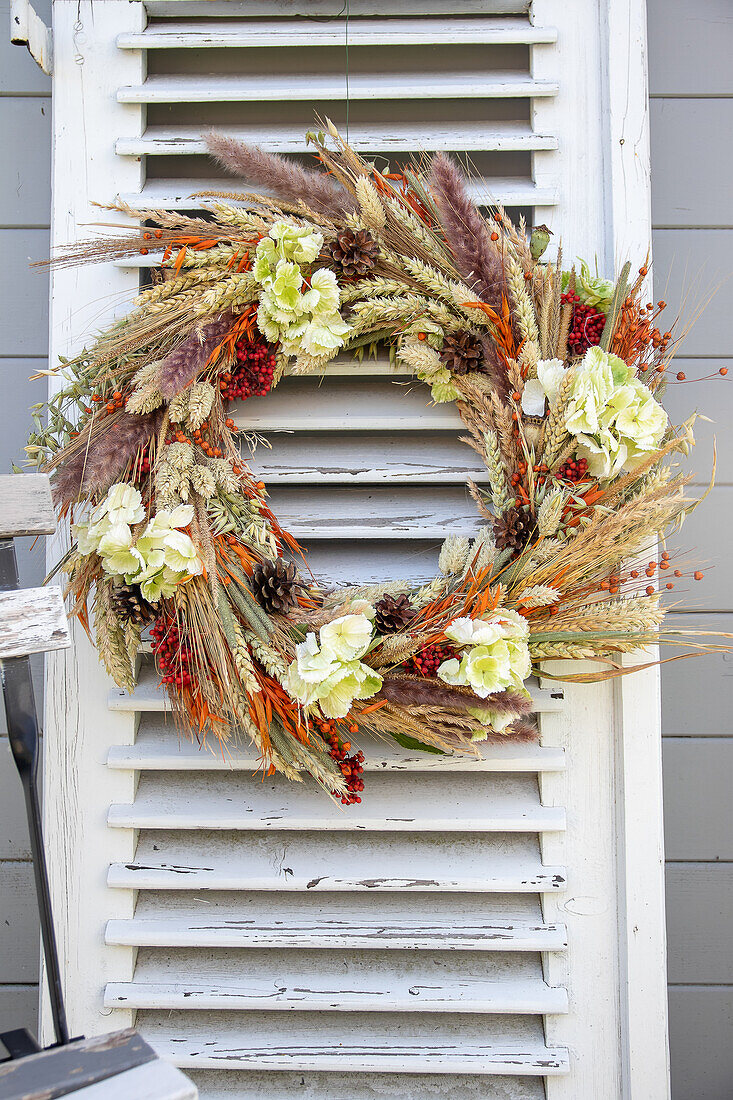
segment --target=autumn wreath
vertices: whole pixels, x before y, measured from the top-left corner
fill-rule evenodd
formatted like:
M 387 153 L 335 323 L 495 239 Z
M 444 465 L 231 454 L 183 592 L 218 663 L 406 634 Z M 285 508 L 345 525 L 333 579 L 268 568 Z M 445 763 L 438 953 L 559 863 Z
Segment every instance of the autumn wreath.
M 477 209 L 455 164 L 441 154 L 389 173 L 364 160 L 333 130 L 308 136 L 322 167 L 312 170 L 214 134 L 209 147 L 225 166 L 276 195 L 208 196 L 203 217 L 151 210 L 133 212 L 142 225 L 71 248 L 53 261 L 72 264 L 148 253 L 155 282 L 137 296 L 132 311 L 59 370 L 64 381 L 28 444 L 30 459 L 52 471 L 58 512 L 70 520 L 74 544 L 62 561 L 74 612 L 91 633 L 113 680 L 131 690 L 142 632 L 149 629 L 157 669 L 179 720 L 196 738 L 226 740 L 241 731 L 257 745 L 265 768 L 298 780 L 305 771 L 345 803 L 360 801 L 363 755 L 350 749 L 362 730 L 442 752 L 473 750 L 485 738 L 534 737 L 526 680 L 549 658 L 596 658 L 616 675 L 619 656 L 660 640 L 660 593 L 684 573 L 666 551 L 638 569 L 622 565 L 646 553 L 692 506 L 668 458 L 692 445 L 691 421 L 674 429 L 659 401 L 674 343 L 643 296 L 645 266 L 631 279 L 628 263 L 614 282 L 593 274 L 585 264 L 563 271 L 562 256 L 544 263 L 550 233 L 540 226 L 529 236 L 499 208 Z M 455 402 L 471 445 L 486 465 L 488 488 L 469 485 L 482 520 L 473 539 L 449 535 L 440 550 L 437 576 L 429 583 L 336 587 L 315 583 L 300 546 L 279 524 L 237 444 L 229 403 L 268 393 L 286 373 L 318 372 L 341 351 L 358 353 L 385 342 L 401 367 L 429 386 L 434 402 Z

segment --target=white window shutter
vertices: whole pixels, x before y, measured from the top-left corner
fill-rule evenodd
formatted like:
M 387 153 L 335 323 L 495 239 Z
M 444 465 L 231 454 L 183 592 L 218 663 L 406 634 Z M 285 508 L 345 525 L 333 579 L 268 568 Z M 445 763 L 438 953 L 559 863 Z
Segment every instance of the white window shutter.
M 490 747 L 481 762 L 445 760 L 369 744 L 364 802 L 343 812 L 315 791 L 255 775 L 256 760 L 245 747 L 228 762 L 179 742 L 145 654 L 139 687 L 131 698 L 112 688 L 79 631 L 72 653 L 49 659 L 46 766 L 46 825 L 71 1028 L 88 1034 L 134 1023 L 159 1050 L 193 1075 L 205 1100 L 423 1098 L 510 1100 L 663 1100 L 667 1095 L 658 694 L 655 671 L 599 686 L 544 684 L 535 689 L 542 744 Z M 476 167 L 476 187 L 561 233 L 566 256 L 598 256 L 601 268 L 646 252 L 649 234 L 643 0 L 604 0 L 582 5 L 546 0 L 468 0 L 461 2 L 350 0 L 350 139 L 368 152 L 469 151 Z M 77 240 L 100 215 L 91 204 L 120 193 L 131 205 L 189 208 L 194 190 L 234 186 L 218 178 L 203 155 L 202 130 L 214 122 L 277 151 L 300 153 L 312 103 L 344 125 L 344 24 L 333 1 L 55 0 L 53 243 Z M 452 408 L 431 408 L 419 388 L 406 389 L 386 360 L 355 367 L 339 360 L 324 382 L 287 378 L 267 401 L 237 408 L 238 422 L 272 439 L 255 457 L 280 519 L 311 547 L 314 567 L 336 579 L 433 574 L 436 542 L 449 530 L 472 530 L 477 524 L 464 479 L 482 474 L 457 438 L 459 422 Z M 138 286 L 139 270 L 128 262 L 53 272 L 52 354 L 65 354 L 120 310 Z

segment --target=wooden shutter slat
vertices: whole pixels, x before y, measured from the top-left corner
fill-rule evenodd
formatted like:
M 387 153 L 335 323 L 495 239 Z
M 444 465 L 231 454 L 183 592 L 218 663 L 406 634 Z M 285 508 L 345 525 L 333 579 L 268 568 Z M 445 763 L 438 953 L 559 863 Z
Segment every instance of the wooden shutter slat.
M 134 861 L 110 865 L 107 884 L 117 889 L 195 891 L 249 890 L 282 892 L 413 893 L 552 893 L 566 889 L 565 869 L 559 865 L 542 865 L 537 838 L 528 833 L 479 835 L 455 834 L 447 846 L 439 834 L 406 832 L 382 835 L 377 846 L 367 833 L 246 832 L 232 833 L 196 830 L 188 832 L 142 831 Z
M 399 1014 L 396 1021 L 385 1021 L 381 1014 L 361 1013 L 357 1031 L 347 1031 L 338 1013 L 250 1013 L 242 1017 L 229 1013 L 143 1011 L 137 1016 L 142 1032 L 158 1053 L 182 1068 L 254 1068 L 375 1072 L 492 1073 L 551 1075 L 568 1072 L 568 1057 L 566 1049 L 546 1046 L 539 1017 L 491 1015 L 480 1019 L 467 1014 L 460 1017 L 460 1043 L 456 1035 L 457 1021 L 455 1014 L 433 1014 L 420 1020 L 413 1014 Z
M 197 208 L 202 200 L 194 197 L 198 192 L 237 190 L 242 188 L 236 180 L 220 178 L 188 178 L 184 179 L 150 179 L 139 193 L 126 193 L 120 196 L 127 204 L 134 208 L 190 209 Z M 557 194 L 554 189 L 537 187 L 532 181 L 512 176 L 478 177 L 469 182 L 468 189 L 475 201 L 483 202 L 496 201 L 507 207 L 550 206 L 557 204 Z M 260 188 L 262 193 L 269 194 L 266 188 Z
M 346 93 L 345 76 L 314 72 L 303 72 L 297 85 L 289 77 L 261 74 L 218 76 L 151 76 L 142 85 L 120 88 L 117 93 L 118 101 L 124 103 L 182 103 L 235 102 L 250 103 L 303 100 L 308 102 L 344 100 Z M 373 73 L 352 73 L 349 79 L 348 91 L 350 100 L 426 99 L 479 98 L 522 98 L 557 95 L 557 83 L 534 80 L 521 73 L 504 72 L 495 75 L 485 72 L 462 71 L 449 73 L 403 73 L 381 74 L 377 81 Z
M 349 910 L 336 919 L 326 914 L 297 913 L 286 919 L 273 919 L 271 906 L 266 909 L 252 896 L 244 905 L 240 900 L 230 919 L 214 919 L 203 914 L 186 918 L 168 911 L 155 918 L 108 921 L 105 931 L 105 942 L 110 945 L 143 947 L 230 948 L 269 948 L 281 950 L 298 948 L 356 950 L 392 950 L 491 951 L 524 952 L 566 950 L 567 933 L 561 924 L 543 924 L 540 920 L 488 918 L 481 913 L 482 922 L 472 925 L 471 914 L 462 909 L 461 928 L 456 928 L 455 913 L 440 919 L 436 917 L 432 899 L 430 921 L 425 920 L 424 912 L 410 918 L 396 919 L 381 912 L 372 915 L 352 902 Z M 298 902 L 301 907 L 312 898 Z
M 534 132 L 526 123 L 493 121 L 488 123 L 458 122 L 449 124 L 439 123 L 395 123 L 388 132 L 379 124 L 361 124 L 350 127 L 349 140 L 355 149 L 368 152 L 403 152 L 422 148 L 428 151 L 448 150 L 515 151 L 551 150 L 557 148 L 558 140 L 555 135 Z M 149 126 L 142 137 L 122 138 L 115 141 L 115 150 L 119 155 L 137 157 L 144 155 L 159 156 L 207 155 L 202 130 L 181 125 L 168 127 Z M 226 129 L 235 138 L 273 152 L 290 153 L 303 151 L 302 127 L 279 124 L 264 127 L 255 123 Z
M 287 830 L 329 829 L 346 832 L 365 829 L 378 832 L 517 832 L 562 831 L 565 826 L 564 809 L 541 805 L 535 776 L 520 774 L 465 773 L 458 785 L 453 776 L 438 771 L 421 778 L 422 798 L 415 800 L 413 780 L 400 774 L 375 774 L 369 780 L 369 798 L 345 813 L 341 805 L 324 798 L 321 791 L 277 777 L 270 778 L 238 772 L 217 774 L 180 772 L 141 774 L 135 800 L 131 805 L 111 804 L 107 824 L 116 828 L 171 830 Z
M 249 48 L 305 46 L 310 48 L 328 46 L 342 47 L 344 43 L 344 27 L 339 21 L 303 24 L 300 20 L 284 19 L 271 21 L 247 20 L 201 24 L 193 22 L 178 22 L 149 25 L 143 32 L 122 34 L 116 38 L 119 49 L 164 49 Z M 558 36 L 555 28 L 534 26 L 522 19 L 469 17 L 465 18 L 422 18 L 418 17 L 411 19 L 351 19 L 349 26 L 349 47 L 355 48 L 361 45 L 408 45 L 413 46 L 457 44 L 534 44 L 555 42 Z
M 108 708 L 113 711 L 126 711 L 160 713 L 170 710 L 169 700 L 161 688 L 153 666 L 149 665 L 141 670 L 137 684 L 131 695 L 118 687 L 111 689 L 108 698 Z M 534 713 L 551 713 L 561 711 L 563 707 L 563 697 L 561 684 L 555 692 L 529 684 Z M 200 755 L 198 746 L 187 741 L 180 742 L 176 739 L 170 739 L 171 752 L 185 752 L 187 761 L 193 766 L 193 761 Z M 226 751 L 234 760 L 239 752 L 244 760 L 249 760 L 252 749 L 244 746 L 241 750 L 229 745 Z M 513 751 L 518 754 L 517 758 L 522 759 L 523 752 L 539 752 L 539 747 L 515 744 Z M 487 761 L 500 750 L 505 751 L 501 745 L 483 746 L 483 754 Z M 162 738 L 161 749 L 168 743 L 165 739 L 169 732 L 163 728 L 154 729 L 151 737 Z M 390 760 L 390 753 L 386 752 L 384 744 L 381 740 L 378 744 L 377 760 Z M 549 759 L 557 762 L 561 759 L 556 750 L 547 750 Z M 134 753 L 135 746 L 120 746 L 118 751 L 125 754 Z M 427 760 L 425 753 L 416 754 L 416 760 Z M 144 728 L 140 744 L 146 744 Z M 437 766 L 436 761 L 432 760 L 425 766 Z M 213 761 L 217 759 L 216 754 L 212 754 Z M 537 759 L 546 759 L 544 754 Z
M 243 744 L 229 746 L 218 751 L 176 737 L 172 722 L 164 717 L 143 710 L 135 744 L 131 746 L 115 746 L 108 752 L 107 765 L 114 769 L 145 771 L 173 771 L 184 768 L 188 771 L 231 771 L 256 769 L 260 760 L 255 749 Z M 556 771 L 565 769 L 565 758 L 561 750 L 506 738 L 506 743 L 484 745 L 480 756 L 461 754 L 445 757 L 388 744 L 382 739 L 360 737 L 360 744 L 365 752 L 365 771 L 438 771 L 469 772 L 480 771 L 503 772 Z M 545 697 L 534 700 L 536 710 L 558 708 L 562 701 L 553 699 Z M 121 702 L 131 710 L 135 703 L 129 697 Z

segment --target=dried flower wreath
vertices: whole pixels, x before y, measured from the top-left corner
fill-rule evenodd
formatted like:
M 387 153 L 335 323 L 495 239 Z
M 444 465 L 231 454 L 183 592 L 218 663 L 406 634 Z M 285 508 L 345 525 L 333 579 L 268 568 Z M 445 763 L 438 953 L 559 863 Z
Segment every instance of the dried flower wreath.
M 691 509 L 683 478 L 664 460 L 692 446 L 692 420 L 674 429 L 659 402 L 673 338 L 657 326 L 659 311 L 641 298 L 646 267 L 630 280 L 628 263 L 614 283 L 580 270 L 542 261 L 551 234 L 540 226 L 528 237 L 499 207 L 482 213 L 468 197 L 465 179 L 443 154 L 390 173 L 360 158 L 329 123 L 329 134 L 308 134 L 325 171 L 313 171 L 213 133 L 208 147 L 225 167 L 277 195 L 209 196 L 208 217 L 107 207 L 141 219 L 142 227 L 68 249 L 55 263 L 80 263 L 146 253 L 164 276 L 138 296 L 132 312 L 61 369 L 65 382 L 26 448 L 32 461 L 52 471 L 57 509 L 72 522 L 73 546 L 62 561 L 75 613 L 91 635 L 87 604 L 92 593 L 95 642 L 112 678 L 130 690 L 142 631 L 149 626 L 157 667 L 179 721 L 199 740 L 243 730 L 257 746 L 265 768 L 298 780 L 305 771 L 344 803 L 361 801 L 363 755 L 350 749 L 353 736 L 364 730 L 435 751 L 471 750 L 488 737 L 535 737 L 526 679 L 547 658 L 589 658 L 609 663 L 605 675 L 620 675 L 618 656 L 658 641 L 663 616 L 657 587 L 672 589 L 670 552 L 639 570 L 623 564 L 646 552 Z M 469 485 L 483 521 L 474 540 L 449 535 L 440 551 L 438 575 L 429 583 L 326 589 L 309 576 L 301 549 L 268 507 L 266 493 L 241 456 L 227 404 L 269 392 L 285 373 L 317 372 L 342 349 L 360 353 L 378 341 L 386 341 L 401 367 L 429 385 L 434 402 L 455 402 L 466 429 L 465 439 L 486 464 L 489 490 Z

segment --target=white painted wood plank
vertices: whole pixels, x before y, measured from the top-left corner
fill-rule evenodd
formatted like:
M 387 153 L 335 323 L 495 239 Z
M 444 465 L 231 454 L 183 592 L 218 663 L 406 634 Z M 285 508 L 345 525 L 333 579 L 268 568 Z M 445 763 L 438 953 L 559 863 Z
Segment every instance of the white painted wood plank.
M 338 992 L 338 983 L 333 978 L 323 981 L 288 967 L 286 977 L 248 979 L 242 988 L 233 981 L 226 985 L 208 986 L 192 978 L 188 981 L 109 983 L 105 990 L 105 1005 L 110 1008 L 209 1010 L 309 1010 L 351 1012 L 442 1012 L 454 1010 L 463 1013 L 559 1013 L 567 1011 L 567 995 L 564 990 L 554 989 L 539 981 L 508 983 L 452 978 L 444 986 L 431 974 L 422 974 L 423 988 L 416 983 L 409 987 L 392 982 L 381 987 L 371 978 L 369 989 Z M 350 980 L 348 975 L 342 975 L 338 981 Z M 298 988 L 292 988 L 289 983 L 297 983 Z
M 148 26 L 143 32 L 122 34 L 117 37 L 117 46 L 122 49 L 166 49 L 255 48 L 298 46 L 314 47 L 343 46 L 343 26 L 336 20 L 321 23 L 296 20 L 241 20 L 205 24 L 178 22 Z M 446 18 L 382 19 L 351 19 L 349 25 L 349 47 L 402 45 L 417 46 L 459 44 L 529 44 L 555 42 L 557 37 L 557 29 L 535 26 L 525 19 L 509 18 Z
M 413 432 L 371 431 L 360 432 L 350 429 L 347 442 L 333 431 L 326 436 L 309 432 L 260 434 L 270 443 L 270 447 L 259 445 L 247 462 L 252 472 L 270 487 L 281 485 L 307 485 L 317 480 L 319 484 L 371 484 L 385 482 L 391 486 L 409 484 L 465 484 L 468 477 L 479 483 L 488 483 L 488 474 L 478 455 L 453 433 L 431 432 L 421 436 Z
M 195 196 L 202 191 L 228 191 L 232 186 L 232 178 L 188 178 L 182 179 L 149 179 L 140 192 L 127 192 L 120 196 L 124 202 L 135 208 L 196 209 L 214 200 Z M 476 177 L 468 182 L 468 189 L 474 201 L 486 203 L 498 202 L 507 207 L 515 207 L 556 204 L 558 200 L 557 190 L 550 187 L 539 188 L 531 180 L 518 177 Z M 257 187 L 257 192 L 264 194 L 271 194 L 269 190 Z M 243 186 L 234 181 L 234 193 Z
M 131 979 L 135 954 L 128 948 L 104 948 L 101 931 L 107 918 L 132 916 L 133 896 L 121 890 L 112 895 L 106 888 L 103 867 L 111 860 L 130 860 L 136 843 L 131 833 L 104 831 L 104 811 L 109 802 L 130 800 L 135 777 L 106 769 L 103 762 L 108 745 L 134 739 L 134 719 L 105 711 L 105 698 L 109 682 L 97 654 L 80 629 L 73 628 L 73 649 L 47 659 L 44 783 L 45 832 L 63 984 L 72 1034 L 92 1034 L 130 1025 L 132 1013 L 119 1009 L 102 1016 L 101 992 L 104 981 Z M 100 216 L 92 201 L 105 201 L 117 190 L 138 190 L 142 182 L 141 165 L 133 160 L 121 162 L 113 150 L 113 139 L 140 135 L 143 115 L 138 106 L 118 104 L 113 96 L 120 85 L 142 81 L 142 55 L 117 50 L 113 40 L 118 32 L 143 29 L 145 18 L 144 4 L 115 0 L 74 2 L 54 4 L 55 72 L 53 95 L 54 131 L 52 237 L 54 247 L 83 239 Z M 81 265 L 52 271 L 51 360 L 78 353 L 91 333 L 101 331 L 121 314 L 135 291 L 138 279 L 109 265 Z M 49 562 L 58 561 L 61 541 L 49 549 Z M 50 1014 L 46 1005 L 43 1028 L 49 1035 Z
M 341 101 L 346 98 L 345 77 L 316 72 L 303 72 L 298 82 L 279 75 L 250 74 L 244 75 L 150 76 L 142 85 L 120 88 L 117 93 L 118 101 L 132 103 L 185 103 L 240 102 L 253 103 L 306 100 Z M 557 95 L 558 85 L 549 81 L 535 81 L 521 73 L 502 72 L 500 76 L 485 72 L 460 71 L 440 73 L 394 72 L 389 74 L 351 73 L 348 90 L 349 100 L 472 99 L 522 98 Z
M 325 917 L 315 920 L 296 916 L 288 921 L 272 916 L 272 905 L 255 917 L 249 904 L 243 903 L 237 908 L 243 916 L 232 919 L 211 918 L 203 906 L 198 918 L 177 916 L 173 913 L 154 918 L 108 921 L 105 931 L 105 943 L 113 945 L 176 948 L 269 948 L 275 951 L 310 948 L 333 950 L 391 950 L 492 951 L 522 952 L 565 950 L 568 944 L 563 925 L 515 919 L 491 919 L 475 925 L 462 910 L 460 926 L 449 915 L 436 922 L 431 901 L 431 917 L 391 920 L 381 913 L 372 915 L 355 907 L 339 919 Z
M 133 693 L 129 694 L 122 689 L 113 686 L 108 696 L 108 708 L 114 710 L 162 713 L 170 709 L 167 697 L 160 686 L 153 666 L 149 665 L 141 670 L 138 682 Z M 530 684 L 534 713 L 556 712 L 563 710 L 563 686 L 558 684 L 543 688 Z M 189 742 L 182 742 L 177 734 L 175 728 L 171 726 L 166 734 L 181 750 L 185 750 L 193 758 L 199 751 L 196 746 L 191 745 L 189 750 L 184 748 Z M 251 751 L 246 745 L 242 750 L 233 745 L 228 750 L 230 760 L 236 760 L 239 752 L 243 752 L 245 761 L 249 759 L 247 754 Z M 481 747 L 481 753 L 489 755 L 502 746 L 487 745 Z M 532 753 L 537 752 L 537 746 L 516 746 L 517 750 L 522 749 Z M 381 759 L 386 750 L 383 744 L 378 751 L 377 758 Z M 220 751 L 216 745 L 213 754 L 215 758 Z M 383 757 L 385 761 L 392 757 L 388 754 Z M 403 759 L 410 760 L 411 756 L 407 754 Z
M 222 774 L 144 773 L 140 778 L 133 805 L 111 804 L 107 819 L 111 828 L 175 830 L 270 830 L 299 831 L 324 828 L 339 831 L 414 832 L 473 832 L 478 833 L 557 831 L 565 828 L 565 811 L 560 807 L 545 807 L 540 804 L 535 777 L 518 774 L 466 773 L 458 791 L 452 775 L 431 772 L 422 779 L 420 800 L 415 803 L 413 783 L 399 774 L 377 774 L 369 779 L 369 794 L 361 804 L 346 808 L 325 798 L 320 790 L 273 777 L 269 779 L 231 772 Z
M 565 767 L 564 754 L 559 750 L 516 741 L 508 736 L 505 744 L 489 744 L 479 747 L 480 757 L 469 754 L 442 755 L 405 749 L 380 739 L 360 735 L 351 739 L 365 754 L 365 771 L 427 771 L 431 770 L 460 772 L 487 771 L 504 772 L 519 771 L 560 770 Z M 108 767 L 146 771 L 165 771 L 180 770 L 209 772 L 256 769 L 260 762 L 256 750 L 245 744 L 223 749 L 213 745 L 201 746 L 192 741 L 182 739 L 172 722 L 168 723 L 156 714 L 145 713 L 135 744 L 131 746 L 115 746 L 109 750 L 107 761 Z
M 303 491 L 289 486 L 273 488 L 269 497 L 269 503 L 282 526 L 297 538 L 305 540 L 327 539 L 444 539 L 449 533 L 470 537 L 475 536 L 482 521 L 465 486 L 408 486 L 399 495 L 387 486 L 345 488 L 333 486 L 318 488 L 316 475 L 309 494 L 308 515 L 303 515 Z
M 177 19 L 202 16 L 213 18 L 249 17 L 266 16 L 272 20 L 284 16 L 327 17 L 329 21 L 335 17 L 331 0 L 148 0 L 145 7 L 149 15 Z M 350 8 L 352 16 L 425 16 L 446 14 L 445 0 L 352 0 Z M 451 15 L 526 15 L 530 5 L 529 0 L 461 0 L 451 5 Z
M 544 1084 L 540 1078 L 528 1077 L 455 1074 L 445 1075 L 427 1074 L 370 1074 L 350 1073 L 346 1082 L 340 1075 L 323 1072 L 252 1071 L 190 1070 L 189 1075 L 198 1087 L 201 1100 L 282 1100 L 292 1100 L 294 1094 L 301 1100 L 343 1100 L 346 1094 L 349 1100 L 405 1100 L 479 1100 L 545 1100 Z
M 152 1100 L 197 1100 L 199 1093 L 195 1085 L 179 1070 L 165 1061 L 158 1059 L 82 1089 L 73 1091 L 73 1100 Z
M 132 861 L 111 863 L 107 885 L 118 889 L 191 891 L 252 890 L 258 891 L 352 893 L 374 892 L 439 893 L 462 891 L 481 894 L 510 893 L 522 894 L 564 890 L 566 880 L 563 866 L 542 864 L 536 838 L 526 834 L 452 835 L 449 842 L 436 834 L 382 833 L 376 846 L 372 837 L 358 833 L 231 833 L 194 831 L 180 836 L 173 832 L 143 832 Z
M 463 1019 L 458 1033 L 454 1014 L 435 1014 L 419 1022 L 410 1014 L 386 1021 L 382 1014 L 362 1013 L 346 1034 L 337 1013 L 324 1013 L 242 1014 L 216 1013 L 207 1029 L 197 1017 L 208 1020 L 207 1014 L 145 1011 L 139 1017 L 141 1030 L 154 1049 L 181 1067 L 323 1070 L 408 1073 L 412 1072 L 520 1074 L 552 1075 L 569 1071 L 567 1050 L 545 1044 L 540 1020 L 532 1017 L 493 1016 Z
M 43 474 L 28 474 L 26 475 L 0 475 L 0 538 L 10 538 L 22 535 L 40 535 L 53 533 L 57 527 L 51 496 L 49 478 Z
M 332 379 L 289 377 L 271 394 L 230 403 L 229 412 L 240 430 L 263 432 L 297 431 L 326 432 L 361 431 L 416 432 L 451 431 L 456 436 L 465 429 L 453 403 L 433 404 L 428 386 L 420 382 L 368 377 L 368 363 L 361 364 L 352 362 L 350 374 Z M 419 448 L 422 440 L 417 435 L 406 438 L 404 445 Z M 342 440 L 337 446 L 342 453 L 350 449 L 349 444 Z M 458 445 L 467 453 L 471 450 L 465 445 Z M 424 445 L 428 449 L 431 445 L 429 438 Z
M 60 590 L 54 586 L 0 593 L 0 660 L 37 653 L 68 648 L 71 643 L 63 598 Z
M 534 132 L 524 123 L 493 121 L 487 124 L 468 122 L 453 124 L 422 123 L 418 125 L 397 123 L 387 133 L 381 124 L 361 124 L 350 127 L 350 144 L 359 151 L 398 152 L 418 148 L 430 151 L 440 150 L 525 151 L 557 148 L 557 138 L 551 134 Z M 150 126 L 140 138 L 119 138 L 115 144 L 116 152 L 122 156 L 207 154 L 207 150 L 201 132 L 186 126 Z M 264 127 L 252 124 L 231 129 L 227 132 L 239 140 L 259 145 L 268 151 L 282 153 L 305 152 L 302 127 L 281 125 Z

